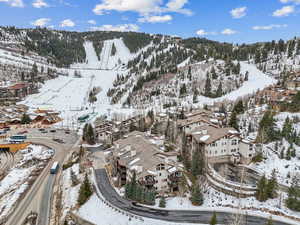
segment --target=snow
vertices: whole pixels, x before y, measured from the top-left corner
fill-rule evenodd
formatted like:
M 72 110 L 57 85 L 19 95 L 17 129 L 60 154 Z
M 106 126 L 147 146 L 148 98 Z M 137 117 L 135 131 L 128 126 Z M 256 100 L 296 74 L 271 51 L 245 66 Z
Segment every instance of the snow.
M 253 169 L 263 176 L 264 173 L 267 177 L 271 177 L 272 171 L 276 169 L 276 175 L 278 182 L 279 183 L 286 186 L 290 186 L 292 181 L 293 176 L 300 176 L 300 160 L 296 157 L 289 160 L 284 159 L 280 159 L 277 154 L 270 150 L 274 148 L 273 144 L 270 144 L 265 146 L 263 150 L 266 157 L 266 159 L 259 163 L 253 163 L 248 166 Z M 288 149 L 289 145 L 289 143 L 285 141 L 284 142 L 285 149 Z M 300 152 L 300 147 L 294 145 L 294 148 L 296 148 L 296 151 Z
M 200 139 L 200 141 L 204 142 L 207 141 L 210 137 L 210 135 L 204 135 L 206 136 L 202 136 Z
M 72 127 L 79 127 L 80 125 L 77 120 L 78 117 L 88 114 L 92 115 L 90 120 L 96 119 L 97 113 L 109 116 L 120 114 L 129 115 L 135 112 L 131 109 L 122 109 L 120 105 L 110 105 L 110 101 L 106 94 L 118 74 L 122 74 L 126 72 L 121 68 L 123 63 L 127 63 L 134 55 L 130 53 L 128 49 L 123 42 L 122 39 L 116 39 L 112 40 L 104 41 L 104 45 L 99 61 L 93 46 L 91 42 L 85 42 L 84 46 L 86 53 L 86 63 L 75 64 L 67 71 L 70 76 L 60 76 L 55 79 L 47 81 L 40 90 L 40 93 L 28 96 L 21 104 L 29 105 L 31 112 L 38 108 L 46 108 L 61 112 L 60 116 L 65 120 L 58 125 Z M 89 93 L 93 87 L 100 87 L 101 91 L 97 95 L 97 102 L 92 105 L 88 102 Z M 116 55 L 111 57 L 111 49 L 113 42 L 116 47 Z M 75 71 L 77 71 L 81 74 L 81 78 L 77 78 L 73 77 Z
M 74 173 L 77 177 L 79 180 L 79 164 L 74 164 L 73 166 L 63 171 L 62 178 L 63 176 L 62 183 L 62 189 L 63 195 L 62 200 L 63 204 L 63 214 L 62 218 L 64 218 L 69 210 L 76 206 L 80 187 L 80 183 L 75 186 L 72 186 L 71 174 L 71 170 L 73 170 Z
M 179 64 L 178 63 L 177 68 L 181 68 L 187 66 L 190 62 L 190 57 L 188 57 L 188 58 Z
M 157 220 L 145 218 L 140 219 L 132 218 L 117 212 L 111 208 L 110 208 L 106 205 L 94 194 L 95 195 L 92 195 L 88 202 L 81 207 L 78 212 L 78 215 L 87 220 L 98 225 L 104 225 L 102 224 L 111 225 L 139 225 L 143 224 L 148 225 L 178 225 L 178 223 L 175 223 Z M 190 223 L 180 223 L 180 225 L 187 225 Z
M 221 97 L 213 99 L 209 98 L 203 96 L 199 97 L 199 102 L 202 104 L 212 104 L 215 102 L 219 102 L 227 100 L 232 101 L 234 101 L 243 96 L 249 95 L 254 93 L 259 90 L 261 90 L 271 85 L 276 84 L 276 80 L 275 79 L 268 76 L 261 71 L 257 69 L 255 65 L 248 64 L 245 62 L 240 62 L 241 68 L 241 74 L 245 74 L 248 70 L 249 73 L 248 77 L 248 81 L 245 81 L 241 87 L 236 90 L 229 93 Z
M 48 149 L 43 146 L 33 145 L 29 145 L 27 149 L 20 151 L 22 158 L 14 167 L 9 170 L 7 175 L 0 181 L 0 219 L 7 215 L 19 199 L 22 194 L 26 191 L 29 186 L 28 181 L 32 172 L 43 165 L 36 162 L 32 166 L 30 162 L 34 159 L 39 161 L 49 159 L 53 154 L 53 150 Z M 31 166 L 27 166 L 28 163 Z

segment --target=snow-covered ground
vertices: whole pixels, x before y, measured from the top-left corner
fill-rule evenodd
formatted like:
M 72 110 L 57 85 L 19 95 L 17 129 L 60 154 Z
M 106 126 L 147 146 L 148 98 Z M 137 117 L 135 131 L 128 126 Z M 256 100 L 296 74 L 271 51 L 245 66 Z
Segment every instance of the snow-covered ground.
M 22 154 L 22 158 L 20 162 L 8 171 L 8 174 L 4 178 L 4 179 L 0 181 L 0 219 L 7 215 L 18 200 L 20 196 L 24 193 L 29 186 L 28 181 L 32 172 L 44 164 L 37 163 L 36 161 L 33 163 L 29 163 L 33 160 L 45 160 L 50 158 L 53 154 L 53 150 L 45 148 L 46 147 L 34 145 L 30 145 L 27 149 L 20 151 L 20 154 Z
M 193 210 L 206 211 L 212 211 L 236 213 L 236 208 L 241 207 L 243 214 L 253 215 L 268 218 L 272 216 L 273 219 L 288 222 L 291 224 L 297 224 L 297 222 L 286 218 L 273 215 L 265 211 L 266 210 L 281 212 L 287 215 L 300 218 L 300 214 L 292 211 L 286 208 L 282 200 L 278 198 L 261 203 L 253 197 L 239 200 L 239 199 L 219 192 L 211 188 L 204 194 L 204 204 L 201 206 L 193 206 L 190 201 L 186 198 L 177 197 L 173 198 L 166 198 L 166 209 L 173 210 Z M 119 213 L 106 205 L 94 194 L 89 200 L 89 201 L 80 208 L 77 213 L 79 216 L 98 225 L 106 224 L 111 225 L 138 225 L 142 224 L 153 225 L 176 225 L 177 223 L 168 222 L 144 218 L 133 218 L 129 219 L 129 216 Z M 157 199 L 155 208 L 158 208 L 159 200 Z M 189 223 L 179 223 L 184 225 Z M 250 208 L 256 208 L 251 210 Z
M 157 220 L 145 218 L 141 219 L 131 218 L 127 216 L 117 212 L 111 208 L 110 208 L 106 205 L 94 194 L 89 200 L 89 201 L 80 208 L 78 212 L 78 215 L 87 220 L 98 225 L 104 225 L 102 224 L 109 225 L 143 225 L 141 224 L 148 225 L 178 225 L 178 223 L 175 223 Z M 180 225 L 192 225 L 189 223 L 180 223 Z
M 259 90 L 261 90 L 267 87 L 276 83 L 275 79 L 268 76 L 261 71 L 257 69 L 255 65 L 249 64 L 245 62 L 240 62 L 241 68 L 241 74 L 245 74 L 247 70 L 249 72 L 248 81 L 245 81 L 241 87 L 236 90 L 229 93 L 221 97 L 213 99 L 201 96 L 200 98 L 199 96 L 199 103 L 202 104 L 211 104 L 215 102 L 220 102 L 225 100 L 234 101 L 241 97 L 252 94 Z
M 113 40 L 104 41 L 104 46 L 99 61 L 93 46 L 91 42 L 86 42 L 84 46 L 86 53 L 86 63 L 76 64 L 72 65 L 68 72 L 69 76 L 61 76 L 55 79 L 47 81 L 40 90 L 40 93 L 33 95 L 27 97 L 22 103 L 28 105 L 32 111 L 38 108 L 52 109 L 61 112 L 61 115 L 64 120 L 61 125 L 68 126 L 77 126 L 77 117 L 94 112 L 101 114 L 113 115 L 114 113 L 125 114 L 125 115 L 133 113 L 133 110 L 129 109 L 122 109 L 120 105 L 110 105 L 110 102 L 106 94 L 109 88 L 111 88 L 114 81 L 118 74 L 122 74 L 126 72 L 122 68 L 122 64 L 134 57 L 129 51 L 121 39 L 115 39 Z M 97 102 L 92 105 L 88 102 L 88 95 L 93 87 L 100 87 L 101 91 L 97 95 Z M 111 50 L 113 42 L 116 48 L 116 54 L 111 57 Z M 74 71 L 78 71 L 81 75 L 81 78 L 74 78 Z
M 64 218 L 69 210 L 76 206 L 80 187 L 80 183 L 74 186 L 72 184 L 71 173 L 72 169 L 77 179 L 80 179 L 79 174 L 79 164 L 74 164 L 73 166 L 63 171 L 61 183 L 62 187 L 62 200 L 63 214 L 62 218 Z

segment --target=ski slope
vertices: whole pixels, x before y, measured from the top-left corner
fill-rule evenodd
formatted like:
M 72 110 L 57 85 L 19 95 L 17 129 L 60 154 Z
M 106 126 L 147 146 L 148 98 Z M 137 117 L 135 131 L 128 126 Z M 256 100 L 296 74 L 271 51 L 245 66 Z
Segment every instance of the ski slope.
M 115 113 L 124 114 L 125 117 L 133 112 L 131 109 L 122 109 L 120 105 L 110 105 L 110 101 L 106 95 L 108 89 L 112 87 L 113 82 L 116 78 L 117 74 L 122 74 L 127 71 L 121 68 L 122 64 L 134 57 L 129 51 L 121 39 L 116 39 L 105 41 L 100 60 L 99 61 L 94 48 L 92 42 L 85 42 L 84 46 L 86 53 L 86 63 L 78 63 L 73 65 L 67 71 L 69 75 L 67 76 L 60 76 L 55 79 L 47 81 L 40 90 L 39 94 L 30 95 L 21 103 L 29 106 L 32 112 L 38 108 L 43 109 L 50 109 L 61 112 L 60 116 L 65 120 L 60 125 L 75 127 L 80 126 L 77 122 L 77 117 L 87 114 L 91 114 L 94 112 L 101 114 L 111 115 Z M 101 91 L 97 95 L 97 102 L 93 104 L 88 103 L 88 99 L 89 93 L 93 87 L 100 87 Z M 115 56 L 111 56 L 111 49 L 113 42 L 116 47 L 116 52 Z M 76 71 L 80 72 L 82 78 L 74 78 L 74 72 Z
M 244 62 L 240 62 L 241 66 L 241 74 L 245 74 L 247 70 L 249 72 L 248 81 L 245 81 L 241 87 L 236 90 L 229 93 L 221 97 L 215 99 L 202 96 L 199 97 L 199 103 L 197 103 L 201 105 L 206 104 L 212 104 L 215 102 L 219 102 L 227 100 L 230 101 L 234 101 L 244 96 L 250 95 L 271 85 L 276 84 L 277 81 L 273 78 L 265 74 L 261 71 L 257 69 L 255 65 L 246 63 Z

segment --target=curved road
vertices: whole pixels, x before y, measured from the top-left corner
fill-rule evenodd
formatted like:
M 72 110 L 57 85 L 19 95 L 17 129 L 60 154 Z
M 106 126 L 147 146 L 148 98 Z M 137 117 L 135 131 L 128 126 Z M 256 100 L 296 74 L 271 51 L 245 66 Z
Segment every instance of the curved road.
M 96 169 L 95 172 L 97 185 L 100 191 L 104 198 L 108 201 L 114 206 L 118 208 L 136 215 L 150 218 L 155 219 L 175 222 L 190 223 L 200 223 L 209 224 L 210 220 L 212 216 L 212 212 L 210 211 L 180 210 L 168 210 L 154 209 L 146 207 L 140 206 L 135 206 L 131 204 L 131 202 L 119 196 L 119 195 L 111 185 L 106 172 L 105 169 Z M 246 224 L 249 225 L 263 225 L 267 223 L 267 219 L 261 217 L 251 216 L 245 216 Z M 222 224 L 227 224 L 232 220 L 230 220 L 235 215 L 231 213 L 221 212 L 217 212 L 218 222 Z M 288 223 L 278 222 L 280 221 L 274 221 L 273 224 L 276 225 L 288 225 Z
M 6 224 L 9 225 L 21 225 L 24 220 L 31 211 L 38 212 L 38 225 L 48 225 L 49 221 L 50 211 L 50 205 L 55 179 L 56 176 L 49 173 L 53 161 L 57 161 L 61 164 L 69 152 L 68 149 L 72 148 L 73 145 L 63 145 L 55 142 L 49 138 L 31 138 L 27 140 L 34 144 L 43 145 L 55 150 L 55 153 L 52 159 L 43 170 L 37 179 L 30 188 L 27 192 L 23 200 L 19 203 L 10 216 Z

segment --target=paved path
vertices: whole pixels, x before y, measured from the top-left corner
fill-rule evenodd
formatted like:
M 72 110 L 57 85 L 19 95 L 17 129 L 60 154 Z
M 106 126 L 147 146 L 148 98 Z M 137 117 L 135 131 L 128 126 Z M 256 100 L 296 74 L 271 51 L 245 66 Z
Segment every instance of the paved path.
M 154 209 L 146 207 L 140 206 L 135 206 L 131 204 L 131 202 L 119 196 L 119 195 L 111 185 L 106 172 L 105 169 L 96 169 L 95 171 L 97 184 L 102 195 L 108 201 L 114 206 L 123 210 L 139 216 L 155 219 L 175 222 L 182 223 L 195 223 L 208 224 L 211 218 L 213 213 L 210 211 L 183 210 L 168 210 Z M 246 225 L 263 225 L 267 223 L 267 219 L 259 217 L 251 216 L 246 216 Z M 227 224 L 232 220 L 230 220 L 235 215 L 231 213 L 221 212 L 217 212 L 218 222 L 222 224 Z M 276 225 L 286 225 L 289 223 L 278 222 L 280 221 L 274 221 L 273 224 Z
M 45 138 L 39 137 L 41 138 L 31 138 L 27 140 L 34 144 L 38 144 L 43 145 L 55 150 L 55 154 L 52 159 L 44 169 L 37 179 L 27 192 L 23 200 L 18 204 L 9 218 L 6 225 L 21 225 L 24 220 L 31 211 L 38 212 L 38 225 L 48 225 L 49 221 L 50 211 L 51 206 L 50 201 L 52 196 L 55 179 L 55 175 L 50 174 L 50 169 L 53 163 L 53 161 L 57 161 L 61 164 L 67 155 L 69 151 L 68 151 L 74 144 L 69 143 L 67 144 L 60 144 L 54 141 L 49 138 L 43 137 Z

